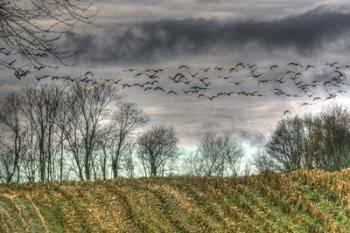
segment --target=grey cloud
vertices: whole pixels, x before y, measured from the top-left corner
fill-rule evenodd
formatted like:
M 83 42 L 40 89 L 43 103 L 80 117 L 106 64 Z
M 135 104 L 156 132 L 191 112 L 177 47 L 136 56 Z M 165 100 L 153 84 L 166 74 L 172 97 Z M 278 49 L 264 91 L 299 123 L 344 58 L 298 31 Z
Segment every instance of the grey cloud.
M 262 133 L 258 131 L 254 131 L 242 130 L 240 132 L 239 130 L 238 138 L 239 138 L 243 141 L 249 142 L 250 143 L 252 147 L 261 148 L 265 145 L 268 139 L 269 138 Z
M 349 30 L 350 14 L 325 7 L 320 7 L 305 13 L 268 21 L 251 20 L 243 21 L 220 21 L 212 19 L 197 19 L 191 18 L 180 20 L 163 19 L 159 21 L 149 21 L 131 26 L 125 30 L 118 27 L 103 30 L 100 34 L 79 33 L 71 35 L 76 42 L 77 48 L 81 58 L 91 62 L 104 63 L 156 62 L 162 59 L 168 59 L 183 55 L 196 55 L 207 54 L 213 51 L 230 50 L 235 51 L 253 42 L 268 50 L 275 49 L 294 49 L 301 55 L 309 55 L 318 51 L 330 43 L 337 41 L 341 38 L 347 38 Z

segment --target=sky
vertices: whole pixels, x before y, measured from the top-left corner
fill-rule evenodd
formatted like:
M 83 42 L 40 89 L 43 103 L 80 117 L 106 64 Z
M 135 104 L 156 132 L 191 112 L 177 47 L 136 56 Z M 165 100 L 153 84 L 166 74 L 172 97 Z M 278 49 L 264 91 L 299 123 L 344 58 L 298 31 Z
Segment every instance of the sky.
M 162 86 L 179 94 L 175 96 L 157 92 L 145 92 L 141 89 L 131 89 L 123 90 L 128 100 L 134 102 L 148 114 L 151 120 L 149 126 L 162 123 L 174 126 L 183 147 L 192 148 L 197 144 L 201 135 L 209 130 L 231 134 L 245 145 L 245 149 L 250 153 L 264 145 L 279 119 L 283 118 L 284 111 L 289 110 L 291 115 L 318 112 L 321 107 L 333 102 L 347 103 L 348 99 L 345 94 L 332 101 L 322 101 L 310 106 L 300 107 L 306 98 L 275 97 L 271 92 L 272 85 L 257 86 L 256 82 L 247 79 L 247 74 L 243 72 L 236 73 L 234 79 L 246 82 L 239 87 L 234 84 L 217 79 L 224 73 L 213 71 L 214 67 L 223 66 L 226 70 L 241 62 L 245 64 L 256 64 L 258 68 L 257 73 L 263 73 L 265 79 L 281 77 L 289 62 L 297 62 L 304 65 L 311 64 L 317 68 L 304 74 L 306 80 L 323 80 L 333 74 L 323 64 L 336 61 L 342 64 L 347 64 L 350 47 L 350 4 L 345 0 L 168 0 L 98 0 L 94 6 L 98 10 L 97 21 L 91 25 L 78 24 L 67 37 L 66 45 L 79 53 L 73 58 L 76 66 L 60 68 L 65 72 L 80 73 L 89 70 L 95 73 L 96 77 L 129 80 L 133 80 L 133 76 L 122 71 L 128 68 L 146 69 L 151 68 L 162 68 L 166 71 L 161 74 Z M 213 83 L 208 93 L 212 95 L 221 91 L 257 90 L 266 95 L 262 98 L 233 95 L 218 98 L 212 101 L 198 98 L 194 95 L 186 95 L 181 91 L 184 87 L 173 83 L 167 78 L 179 72 L 177 67 L 182 64 L 190 66 L 190 71 L 195 72 L 204 67 L 210 67 L 211 71 L 207 75 Z M 16 81 L 6 70 L 0 70 L 4 85 L 0 87 L 1 94 L 17 88 L 27 81 Z M 293 83 L 287 81 L 284 85 L 284 90 L 295 92 Z M 282 69 L 272 72 L 268 69 L 273 64 L 277 64 Z M 328 94 L 322 89 L 314 91 L 314 95 Z

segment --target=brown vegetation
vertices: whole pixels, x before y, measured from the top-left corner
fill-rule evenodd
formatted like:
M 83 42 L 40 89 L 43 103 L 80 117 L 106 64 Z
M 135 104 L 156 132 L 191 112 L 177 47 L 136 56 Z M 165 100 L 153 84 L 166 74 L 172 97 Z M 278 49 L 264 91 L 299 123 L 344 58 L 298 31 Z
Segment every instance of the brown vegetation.
M 212 177 L 184 177 L 137 179 L 126 179 L 120 178 L 113 181 L 94 181 L 34 184 L 30 183 L 18 185 L 0 185 L 0 232 L 338 232 L 350 232 L 350 172 L 346 170 L 331 173 L 320 170 L 300 170 L 287 174 L 281 174 L 270 172 L 266 172 L 256 176 L 251 176 L 234 178 Z

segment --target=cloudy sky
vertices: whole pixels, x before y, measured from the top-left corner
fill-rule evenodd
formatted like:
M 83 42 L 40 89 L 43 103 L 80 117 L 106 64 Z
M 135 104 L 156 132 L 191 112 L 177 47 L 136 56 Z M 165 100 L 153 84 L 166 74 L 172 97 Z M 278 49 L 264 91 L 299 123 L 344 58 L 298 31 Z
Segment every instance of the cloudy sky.
M 157 92 L 145 92 L 141 89 L 129 89 L 124 91 L 130 101 L 136 102 L 151 118 L 151 125 L 162 123 L 173 125 L 184 147 L 192 147 L 197 143 L 200 135 L 207 131 L 219 131 L 233 135 L 246 144 L 247 150 L 256 148 L 264 143 L 285 110 L 290 110 L 292 115 L 318 111 L 320 107 L 331 102 L 320 102 L 309 107 L 300 107 L 301 103 L 305 102 L 305 98 L 278 98 L 269 91 L 275 86 L 257 86 L 255 81 L 246 81 L 247 74 L 237 73 L 235 79 L 245 81 L 240 90 L 258 91 L 267 95 L 263 98 L 251 97 L 244 97 L 236 95 L 218 98 L 212 101 L 182 94 L 183 86 L 177 86 L 169 81 L 168 76 L 176 73 L 179 65 L 187 64 L 193 72 L 205 67 L 223 66 L 226 70 L 240 62 L 247 64 L 257 64 L 258 69 L 257 73 L 263 73 L 265 79 L 278 77 L 284 70 L 271 73 L 268 69 L 273 63 L 285 68 L 289 62 L 297 62 L 304 65 L 311 64 L 317 68 L 304 75 L 310 81 L 329 77 L 330 73 L 323 64 L 336 61 L 342 64 L 347 64 L 350 47 L 350 5 L 347 0 L 192 0 L 98 0 L 94 5 L 99 11 L 95 25 L 79 25 L 67 37 L 69 44 L 79 54 L 74 58 L 79 65 L 63 69 L 70 72 L 93 71 L 99 77 L 117 79 L 122 78 L 126 80 L 131 79 L 122 70 L 128 68 L 146 69 L 151 68 L 161 68 L 165 70 L 161 75 L 163 87 L 179 92 L 175 97 Z M 221 91 L 239 91 L 235 85 L 217 81 L 217 76 L 224 75 L 216 71 L 206 74 L 213 82 L 211 89 L 212 95 Z M 3 93 L 24 83 L 15 82 L 7 72 L 3 70 L 2 77 L 5 84 L 1 87 Z M 291 93 L 295 91 L 292 83 L 286 82 L 283 88 Z M 344 103 L 349 100 L 344 94 L 335 100 Z M 315 90 L 313 95 L 322 95 L 323 90 Z

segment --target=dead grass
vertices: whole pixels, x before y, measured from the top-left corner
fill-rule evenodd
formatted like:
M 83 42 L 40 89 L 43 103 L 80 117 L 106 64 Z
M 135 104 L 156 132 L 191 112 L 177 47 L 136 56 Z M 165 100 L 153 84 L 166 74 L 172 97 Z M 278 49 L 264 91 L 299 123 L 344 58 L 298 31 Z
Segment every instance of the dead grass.
M 350 232 L 350 169 L 332 173 L 319 170 L 302 170 L 283 175 L 269 172 L 256 176 L 233 178 L 215 178 L 183 177 L 140 179 L 131 180 L 122 178 L 112 181 L 49 183 L 45 184 L 0 185 L 0 232 L 134 232 L 279 232 Z

